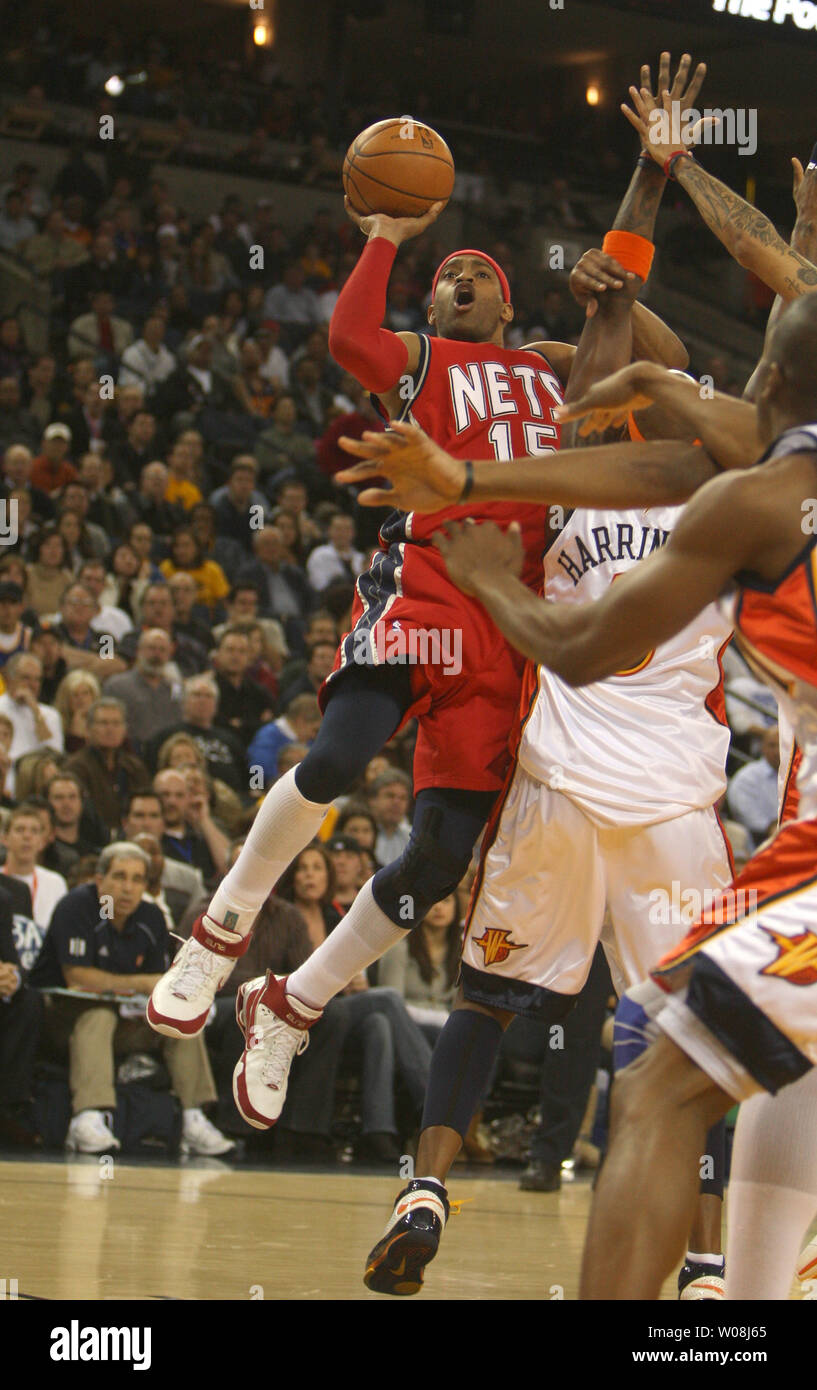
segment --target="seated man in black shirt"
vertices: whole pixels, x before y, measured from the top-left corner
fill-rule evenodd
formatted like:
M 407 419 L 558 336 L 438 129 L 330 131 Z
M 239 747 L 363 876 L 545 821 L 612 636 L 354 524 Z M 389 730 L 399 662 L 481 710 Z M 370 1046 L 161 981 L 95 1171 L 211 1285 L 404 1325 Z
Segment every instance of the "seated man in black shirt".
M 224 727 L 217 719 L 219 700 L 219 690 L 212 673 L 204 672 L 185 680 L 182 712 L 183 720 L 166 729 L 147 743 L 143 751 L 148 767 L 155 768 L 160 747 L 166 739 L 179 732 L 187 733 L 202 751 L 209 775 L 224 782 L 246 800 L 248 792 L 248 767 L 246 746 L 235 731 Z
M 100 855 L 96 879 L 69 892 L 55 908 L 41 953 L 32 974 L 32 983 L 41 988 L 65 987 L 103 996 L 100 1002 L 54 997 L 45 1018 L 52 1041 L 69 1050 L 73 1117 L 66 1142 L 67 1149 L 87 1153 L 104 1153 L 120 1146 L 105 1115 L 116 1106 L 115 1057 L 127 1052 L 152 1050 L 158 1040 L 131 1004 L 129 1017 L 120 1012 L 129 995 L 149 993 L 174 954 L 161 910 L 143 899 L 148 877 L 148 857 L 138 846 L 126 841 L 108 845 Z M 182 1151 L 220 1156 L 235 1147 L 206 1120 L 201 1106 L 216 1099 L 216 1091 L 202 1039 L 160 1040 L 173 1088 L 183 1108 Z
M 24 1148 L 34 1148 L 40 1141 L 31 1123 L 30 1112 L 32 1075 L 40 1034 L 42 1015 L 42 999 L 38 992 L 28 986 L 15 945 L 13 926 L 15 898 L 4 886 L 0 886 L 0 1144 Z M 28 891 L 25 885 L 14 883 L 14 888 Z
M 272 718 L 274 700 L 269 691 L 247 677 L 246 673 L 253 661 L 248 636 L 228 626 L 222 633 L 213 660 L 220 697 L 219 708 L 220 721 L 236 732 L 246 747 L 252 740 L 260 725 Z
M 41 857 L 42 864 L 65 875 L 74 862 L 87 855 L 99 853 L 111 836 L 90 805 L 86 806 L 83 799 L 82 783 L 75 773 L 62 771 L 53 776 L 46 786 L 45 795 L 53 813 L 53 840 Z

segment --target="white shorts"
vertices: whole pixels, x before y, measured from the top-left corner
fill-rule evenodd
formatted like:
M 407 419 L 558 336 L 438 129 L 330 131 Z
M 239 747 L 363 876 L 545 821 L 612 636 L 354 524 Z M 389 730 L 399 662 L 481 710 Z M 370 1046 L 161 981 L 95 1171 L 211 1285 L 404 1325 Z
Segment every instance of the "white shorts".
M 552 994 L 575 996 L 585 983 L 598 941 L 602 938 L 617 990 L 644 979 L 650 968 L 677 942 L 700 914 L 703 894 L 726 886 L 731 876 L 727 843 L 714 809 L 696 810 L 654 825 L 613 828 L 597 826 L 570 798 L 532 778 L 518 765 L 502 802 L 487 828 L 464 939 L 462 981 L 466 998 L 538 1017 Z M 610 928 L 603 933 L 606 906 Z
M 740 1100 L 760 1087 L 773 1093 L 801 1076 L 817 1062 L 817 821 L 786 823 L 768 845 L 756 854 L 705 917 L 651 972 L 664 997 L 654 999 L 649 1016 L 725 1090 Z

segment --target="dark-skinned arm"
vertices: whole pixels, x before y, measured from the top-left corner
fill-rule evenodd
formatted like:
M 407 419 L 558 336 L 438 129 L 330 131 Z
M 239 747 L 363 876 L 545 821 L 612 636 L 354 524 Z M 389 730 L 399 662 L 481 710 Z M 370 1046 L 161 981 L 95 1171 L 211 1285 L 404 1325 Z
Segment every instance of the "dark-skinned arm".
M 817 264 L 817 167 L 813 160 L 804 172 L 799 161 L 793 157 L 794 183 L 793 193 L 797 214 L 790 244 L 791 249 L 813 264 Z M 786 301 L 779 293 L 775 299 L 767 321 L 764 343 L 764 354 L 769 342 L 772 331 L 780 316 Z M 744 398 L 751 401 L 754 397 L 758 368 L 756 367 L 743 392 Z
M 478 598 L 502 632 L 517 649 L 535 663 L 542 664 L 573 686 L 595 682 L 639 661 L 645 653 L 683 629 L 707 604 L 718 598 L 734 573 L 752 561 L 768 537 L 768 498 L 760 505 L 747 487 L 748 475 L 733 474 L 713 479 L 688 506 L 667 545 L 623 575 L 599 601 L 581 605 L 559 605 L 538 597 L 523 585 L 515 571 L 521 559 L 520 536 L 504 535 L 491 526 L 491 537 L 480 537 L 485 527 L 470 526 L 454 529 L 451 538 L 439 532 L 435 538 L 454 582 Z M 481 564 L 478 548 L 482 547 L 486 558 Z M 517 553 L 511 560 L 509 552 L 515 544 Z

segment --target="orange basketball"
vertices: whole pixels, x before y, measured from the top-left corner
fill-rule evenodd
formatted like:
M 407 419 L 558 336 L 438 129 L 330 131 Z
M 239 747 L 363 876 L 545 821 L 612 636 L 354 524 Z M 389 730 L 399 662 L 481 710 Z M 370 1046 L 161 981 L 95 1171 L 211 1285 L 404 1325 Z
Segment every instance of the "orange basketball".
M 448 201 L 453 188 L 455 171 L 452 155 L 446 143 L 433 129 L 406 116 L 380 121 L 361 132 L 349 147 L 343 164 L 343 187 L 352 207 L 362 215 L 381 213 L 396 217 L 421 216 L 437 201 Z

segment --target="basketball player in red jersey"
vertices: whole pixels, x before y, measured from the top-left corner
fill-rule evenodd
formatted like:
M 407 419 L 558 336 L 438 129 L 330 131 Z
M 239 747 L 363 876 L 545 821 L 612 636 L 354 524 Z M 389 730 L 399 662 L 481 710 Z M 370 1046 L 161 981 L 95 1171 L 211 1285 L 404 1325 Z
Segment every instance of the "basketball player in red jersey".
M 306 758 L 270 790 L 240 856 L 148 1003 L 151 1026 L 172 1036 L 193 1036 L 203 1028 L 215 993 L 245 949 L 256 913 L 285 868 L 317 832 L 331 802 L 352 786 L 370 760 L 408 718 L 418 717 L 414 821 L 409 845 L 400 859 L 382 869 L 364 886 L 343 922 L 288 982 L 263 977 L 238 992 L 238 1017 L 249 1043 L 234 1072 L 234 1092 L 241 1115 L 260 1129 L 275 1123 L 283 1107 L 289 1066 L 329 999 L 394 943 L 459 883 L 504 778 L 507 736 L 516 712 L 522 663 L 476 604 L 451 585 L 430 536 L 436 527 L 464 511 L 447 507 L 434 519 L 395 514 L 386 521 L 370 570 L 358 581 L 353 630 L 343 639 L 334 671 L 323 689 L 324 722 Z M 389 274 L 399 243 L 430 225 L 440 206 L 421 219 L 365 218 L 359 223 L 370 239 L 339 298 L 329 331 L 333 356 L 391 411 L 408 410 L 462 457 L 511 458 L 514 453 L 553 452 L 560 442 L 554 415 L 575 350 L 570 344 L 539 344 L 517 351 L 504 348 L 503 335 L 514 314 L 503 269 L 484 253 L 466 249 L 446 258 L 435 276 L 429 319 L 438 336 L 396 335 L 381 328 Z M 640 305 L 633 309 L 634 346 L 672 365 L 685 365 L 686 355 L 676 337 Z M 536 505 L 521 512 L 528 582 L 539 585 L 547 509 Z M 625 285 L 625 273 L 611 258 L 595 258 L 586 293 Z M 505 526 L 520 508 L 486 507 L 483 514 Z
M 619 1074 L 613 1092 L 612 1142 L 597 1188 L 583 1265 L 582 1298 L 655 1299 L 680 1254 L 696 1194 L 695 1167 L 706 1130 L 735 1103 L 789 1086 L 813 1114 L 813 1069 L 817 1059 L 817 713 L 817 609 L 814 598 L 815 538 L 803 524 L 804 506 L 817 481 L 817 296 L 807 295 L 787 309 L 771 336 L 756 377 L 757 427 L 763 455 L 756 467 L 715 478 L 696 493 L 666 546 L 622 577 L 598 602 L 568 607 L 537 600 L 521 583 L 519 541 L 492 526 L 457 528 L 452 538 L 437 538 L 452 578 L 480 600 L 515 646 L 574 686 L 594 683 L 680 631 L 734 582 L 737 590 L 722 600 L 735 624 L 735 639 L 755 672 L 771 686 L 805 753 L 800 773 L 800 820 L 786 824 L 710 906 L 688 936 L 653 969 L 651 981 L 631 991 L 650 1042 L 644 1055 Z M 817 1175 L 813 1162 L 810 1179 L 799 1188 L 799 1207 L 785 1231 L 778 1231 L 768 1254 L 791 1279 L 797 1248 L 817 1206 Z M 785 1152 L 777 1152 L 772 1132 L 765 1135 L 768 1183 L 785 1182 L 792 1164 L 803 1170 L 796 1153 L 814 1126 L 806 1114 L 799 1135 L 788 1134 Z

